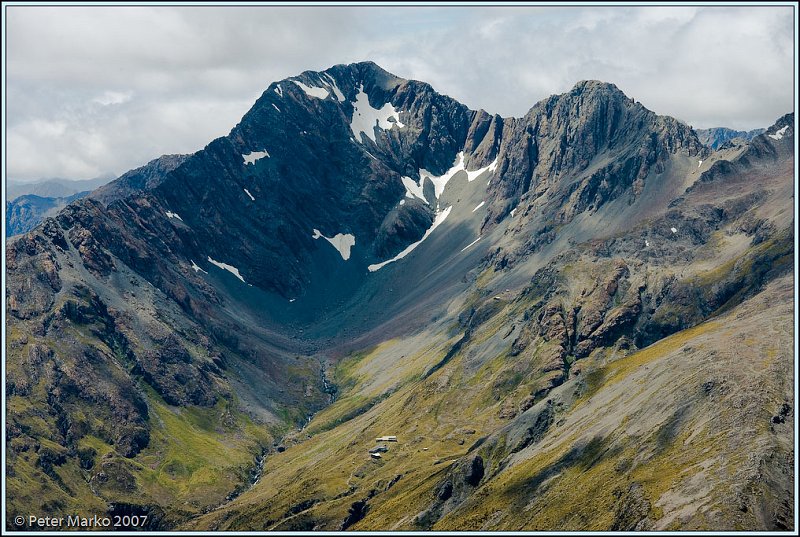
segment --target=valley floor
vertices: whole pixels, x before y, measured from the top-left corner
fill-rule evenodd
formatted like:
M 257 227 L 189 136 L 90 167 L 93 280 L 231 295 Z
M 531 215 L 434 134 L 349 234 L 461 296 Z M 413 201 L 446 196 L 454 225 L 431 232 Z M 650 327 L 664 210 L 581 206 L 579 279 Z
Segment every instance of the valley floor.
M 382 385 L 374 377 L 397 378 L 397 371 L 387 371 L 380 361 L 403 342 L 393 340 L 343 361 L 335 372 L 343 393 L 334 404 L 317 414 L 305 430 L 288 439 L 286 451 L 268 456 L 261 481 L 231 504 L 189 522 L 182 529 L 247 530 L 422 530 L 696 530 L 791 529 L 793 522 L 793 330 L 793 281 L 788 275 L 773 281 L 764 291 L 724 314 L 632 354 L 612 352 L 594 354 L 571 373 L 568 380 L 522 412 L 505 410 L 500 402 L 524 377 L 524 370 L 511 375 L 500 358 L 472 370 L 470 359 L 486 341 L 503 336 L 499 320 L 516 306 L 512 303 L 474 334 L 470 346 L 433 374 L 426 375 L 447 347 L 423 349 L 409 360 L 399 382 Z M 398 436 L 379 460 L 369 457 L 376 437 L 389 434 Z

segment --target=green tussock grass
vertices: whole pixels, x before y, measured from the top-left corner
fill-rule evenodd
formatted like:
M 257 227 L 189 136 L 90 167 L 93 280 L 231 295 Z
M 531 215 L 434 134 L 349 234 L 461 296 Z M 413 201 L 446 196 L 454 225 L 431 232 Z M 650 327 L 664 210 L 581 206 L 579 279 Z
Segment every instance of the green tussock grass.
M 214 406 L 209 408 L 199 407 L 178 408 L 167 405 L 148 387 L 152 427 L 150 445 L 134 459 L 141 465 L 138 469 L 140 484 L 148 495 L 192 511 L 221 502 L 227 494 L 245 482 L 255 458 L 272 439 L 268 431 L 235 409 L 234 402 L 220 398 Z

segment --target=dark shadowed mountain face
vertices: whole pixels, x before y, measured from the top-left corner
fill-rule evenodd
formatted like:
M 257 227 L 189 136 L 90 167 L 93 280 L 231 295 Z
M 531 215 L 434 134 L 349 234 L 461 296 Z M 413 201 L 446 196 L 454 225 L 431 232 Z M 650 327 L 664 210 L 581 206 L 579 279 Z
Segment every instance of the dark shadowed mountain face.
M 100 178 L 82 181 L 74 181 L 55 179 L 29 184 L 9 182 L 6 216 L 6 236 L 10 237 L 29 231 L 38 225 L 45 217 L 54 216 L 70 202 L 85 197 L 91 193 L 91 197 L 107 204 L 118 199 L 155 187 L 166 174 L 174 169 L 186 159 L 188 155 L 164 155 L 142 167 L 128 172 L 110 184 L 110 178 Z M 87 189 L 79 192 L 76 189 L 81 187 Z
M 645 109 L 610 84 L 590 80 L 536 104 L 520 119 L 471 110 L 424 83 L 401 79 L 368 62 L 333 67 L 271 84 L 231 133 L 190 156 L 163 156 L 75 202 L 7 246 L 9 515 L 45 500 L 55 513 L 149 512 L 153 529 L 542 529 L 785 528 L 793 516 L 782 500 L 791 489 L 791 274 L 793 267 L 793 113 L 748 142 L 710 150 L 688 125 Z M 374 458 L 367 450 L 384 434 L 399 438 Z
M 91 197 L 107 205 L 112 202 L 154 188 L 165 178 L 167 174 L 175 169 L 187 159 L 189 155 L 164 155 L 149 162 L 145 166 L 129 171 L 114 181 L 99 187 L 91 193 Z

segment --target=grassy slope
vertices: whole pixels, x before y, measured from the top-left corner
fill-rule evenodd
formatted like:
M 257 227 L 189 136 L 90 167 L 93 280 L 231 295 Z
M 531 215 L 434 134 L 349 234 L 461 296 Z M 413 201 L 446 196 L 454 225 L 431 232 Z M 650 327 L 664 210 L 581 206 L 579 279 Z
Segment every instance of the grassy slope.
M 784 276 L 760 295 L 720 318 L 679 333 L 637 353 L 596 369 L 581 396 L 563 418 L 564 422 L 540 444 L 517 455 L 512 464 L 495 479 L 479 489 L 471 499 L 440 521 L 434 529 L 532 529 L 599 530 L 611 528 L 626 493 L 635 482 L 644 489 L 648 529 L 754 529 L 769 524 L 780 498 L 771 497 L 777 484 L 788 493 L 791 488 L 791 468 L 782 464 L 790 459 L 793 433 L 790 423 L 774 424 L 771 419 L 785 401 L 791 401 L 793 381 L 791 279 Z M 778 468 L 781 478 L 774 483 L 763 477 Z
M 173 523 L 185 517 L 222 503 L 227 495 L 246 481 L 256 458 L 271 439 L 263 427 L 257 426 L 246 416 L 234 410 L 234 403 L 222 400 L 210 408 L 193 407 L 183 408 L 169 406 L 149 389 L 148 401 L 152 426 L 150 446 L 131 459 L 115 455 L 113 446 L 96 436 L 88 435 L 78 440 L 78 449 L 94 450 L 94 466 L 90 469 L 81 468 L 77 460 L 68 457 L 65 463 L 53 467 L 63 486 L 58 486 L 45 475 L 38 461 L 42 452 L 36 453 L 32 447 L 23 447 L 24 451 L 18 452 L 13 447 L 24 445 L 12 439 L 8 463 L 15 471 L 7 480 L 9 517 L 22 512 L 30 505 L 48 506 L 55 512 L 67 512 L 89 516 L 105 512 L 107 501 L 140 504 L 157 504 L 168 513 L 166 523 Z M 37 413 L 31 402 L 25 398 L 12 396 L 7 409 L 23 423 L 40 426 L 39 444 L 57 453 L 67 455 L 69 451 L 52 440 L 46 440 L 51 424 Z M 98 479 L 99 472 L 105 474 L 108 479 Z
M 583 376 L 575 377 L 552 393 L 564 394 L 557 415 L 558 426 L 539 444 L 516 455 L 515 463 L 483 485 L 464 504 L 444 516 L 433 529 L 608 529 L 631 483 L 642 485 L 651 528 L 760 527 L 754 505 L 744 514 L 735 507 L 736 486 L 753 477 L 752 464 L 742 459 L 752 452 L 764 456 L 786 439 L 786 431 L 773 432 L 769 425 L 771 414 L 791 392 L 791 290 L 784 286 L 738 307 L 724 317 L 684 331 L 628 357 L 605 363 L 611 354 L 599 351 L 583 362 Z M 433 502 L 436 487 L 478 438 L 507 424 L 497 416 L 504 402 L 532 392 L 539 379 L 526 374 L 526 367 L 502 353 L 474 365 L 481 346 L 506 334 L 507 322 L 525 306 L 511 303 L 479 329 L 466 349 L 426 380 L 420 374 L 440 360 L 449 346 L 443 343 L 409 359 L 404 382 L 390 394 L 359 390 L 369 380 L 361 376 L 392 342 L 339 363 L 336 382 L 347 388 L 337 402 L 314 417 L 303 435 L 283 453 L 268 457 L 262 482 L 227 507 L 191 522 L 187 527 L 225 529 L 339 529 L 356 501 L 367 500 L 366 516 L 350 529 L 422 529 L 414 518 Z M 382 434 L 396 434 L 399 440 L 380 461 L 370 460 L 367 451 Z M 709 397 L 700 397 L 702 384 L 710 381 L 719 388 Z M 736 357 L 755 357 L 759 363 L 743 368 Z M 690 515 L 702 501 L 709 515 Z M 758 450 L 743 446 L 756 435 Z M 711 483 L 710 491 L 698 484 L 699 476 Z M 686 414 L 673 414 L 681 405 L 690 405 Z M 545 491 L 544 502 L 532 501 Z M 765 300 L 774 306 L 763 310 Z M 686 490 L 694 490 L 697 501 Z
M 90 364 L 100 378 L 121 378 L 125 376 L 125 365 L 116 359 L 114 351 L 96 337 L 86 326 L 74 325 L 57 341 L 35 336 L 18 324 L 9 329 L 9 359 L 7 364 L 10 378 L 35 380 L 28 393 L 8 396 L 7 417 L 21 428 L 22 433 L 8 441 L 8 467 L 12 470 L 7 477 L 9 521 L 18 513 L 28 513 L 31 505 L 44 505 L 53 514 L 63 513 L 87 516 L 104 513 L 109 501 L 156 507 L 156 511 L 168 513 L 163 522 L 168 525 L 222 503 L 227 495 L 247 483 L 255 460 L 272 440 L 272 434 L 241 411 L 235 397 L 219 397 L 216 404 L 210 407 L 169 405 L 148 385 L 139 378 L 136 382 L 147 404 L 150 439 L 147 447 L 132 458 L 120 457 L 107 433 L 114 417 L 85 398 L 75 397 L 62 405 L 74 431 L 82 431 L 79 437 L 65 447 L 58 421 L 48 401 L 50 381 L 64 371 L 81 367 L 73 358 L 90 348 L 103 358 Z M 37 377 L 27 377 L 25 370 L 29 349 L 35 343 L 56 351 L 41 367 L 43 373 Z

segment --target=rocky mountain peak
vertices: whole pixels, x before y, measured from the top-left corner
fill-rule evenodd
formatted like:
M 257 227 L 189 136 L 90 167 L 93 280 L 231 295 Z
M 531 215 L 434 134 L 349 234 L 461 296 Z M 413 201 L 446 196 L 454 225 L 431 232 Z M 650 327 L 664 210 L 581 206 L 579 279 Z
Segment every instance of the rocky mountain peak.
M 787 136 L 793 134 L 794 122 L 794 112 L 788 113 L 777 119 L 775 123 L 767 130 L 766 135 L 775 134 L 782 129 L 784 129 L 781 137 L 772 139 L 780 139 L 784 136 Z
M 502 136 L 507 142 L 500 150 L 499 164 L 501 179 L 493 190 L 492 199 L 484 227 L 490 227 L 504 218 L 523 198 L 536 199 L 547 193 L 558 220 L 569 219 L 588 208 L 595 210 L 602 204 L 623 194 L 633 198 L 641 194 L 649 174 L 663 172 L 665 162 L 677 153 L 691 158 L 707 152 L 690 127 L 673 118 L 658 115 L 628 97 L 613 84 L 591 80 L 578 82 L 568 93 L 552 96 L 534 105 L 524 118 L 505 120 Z M 565 184 L 564 190 L 557 184 Z
M 370 61 L 311 71 L 271 84 L 228 136 L 215 140 L 195 155 L 163 157 L 129 173 L 96 197 L 108 205 L 112 216 L 128 219 L 131 210 L 144 222 L 158 215 L 172 232 L 168 242 L 169 255 L 159 255 L 208 271 L 212 261 L 228 267 L 243 282 L 291 300 L 307 292 L 314 283 L 331 277 L 331 264 L 351 274 L 348 279 L 355 287 L 368 276 L 366 267 L 381 266 L 424 238 L 443 218 L 451 201 L 441 202 L 446 183 L 463 172 L 490 170 L 484 210 L 476 213 L 487 231 L 521 203 L 546 202 L 551 220 L 565 221 L 623 195 L 635 197 L 641 191 L 649 174 L 679 150 L 693 155 L 704 149 L 688 127 L 674 120 L 656 115 L 626 96 L 614 85 L 593 80 L 581 81 L 569 92 L 540 101 L 524 118 L 505 118 L 482 111 L 473 111 L 425 83 L 396 77 Z M 141 191 L 145 196 L 116 207 L 113 202 Z M 350 246 L 344 251 L 320 250 L 326 243 Z M 117 255 L 127 258 L 132 254 L 118 250 Z
M 597 93 L 599 92 L 616 95 L 626 99 L 630 100 L 615 84 L 598 80 L 583 80 L 576 83 L 570 91 L 569 93 L 575 95 L 586 93 Z
M 476 213 L 486 231 L 509 215 L 516 206 L 539 200 L 550 220 L 565 221 L 621 196 L 637 197 L 651 173 L 659 173 L 669 156 L 680 151 L 692 156 L 704 150 L 688 126 L 657 115 L 625 96 L 615 85 L 594 80 L 579 81 L 571 91 L 540 101 L 522 118 L 505 118 L 482 111 L 473 111 L 425 83 L 396 77 L 370 61 L 311 71 L 271 84 L 228 136 L 213 141 L 203 150 L 191 156 L 165 156 L 129 173 L 94 197 L 108 205 L 111 217 L 129 220 L 131 211 L 144 223 L 159 215 L 163 222 L 151 228 L 172 230 L 169 239 L 161 238 L 169 252 L 157 257 L 209 270 L 210 265 L 228 266 L 240 281 L 291 300 L 307 292 L 314 283 L 330 277 L 332 264 L 351 274 L 349 280 L 355 287 L 368 276 L 366 267 L 382 266 L 425 237 L 448 215 L 444 212 L 453 202 L 440 199 L 448 182 L 461 173 L 488 173 L 484 210 Z M 150 273 L 161 273 L 164 280 L 174 279 L 174 268 L 147 266 Z M 342 247 L 338 252 L 319 248 L 328 242 Z M 132 254 L 113 245 L 118 256 L 128 259 Z M 139 199 L 116 203 L 139 194 Z
M 152 160 L 145 165 L 125 173 L 117 179 L 96 189 L 91 193 L 91 197 L 100 201 L 107 205 L 112 202 L 156 187 L 166 178 L 167 174 L 179 166 L 187 159 L 190 155 L 173 154 L 162 156 Z

